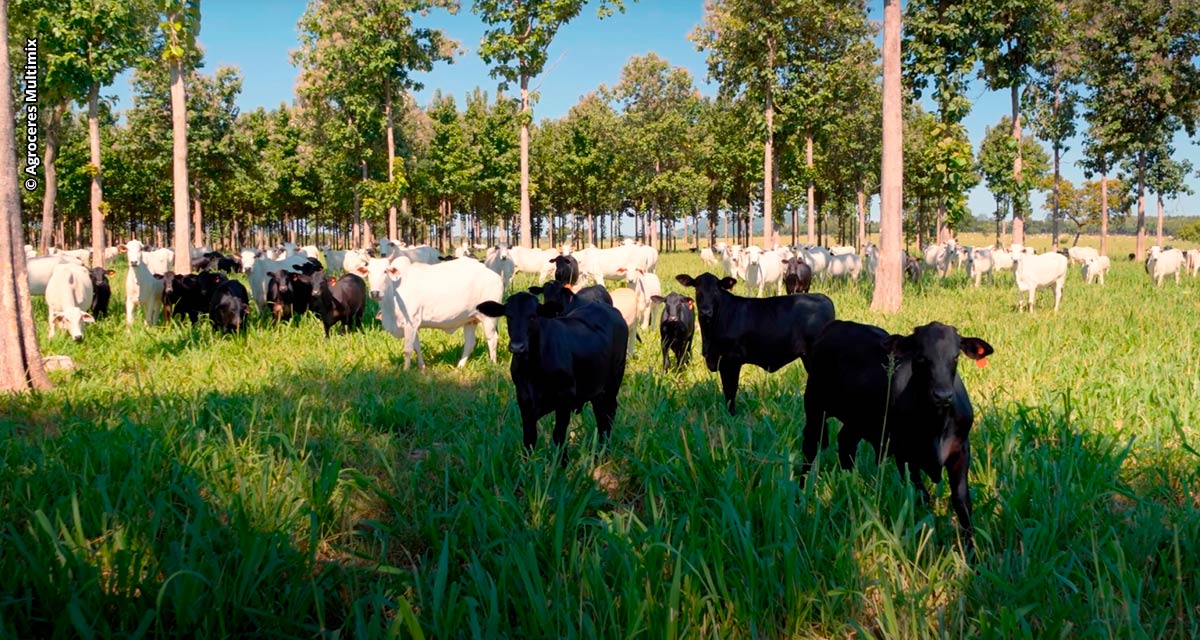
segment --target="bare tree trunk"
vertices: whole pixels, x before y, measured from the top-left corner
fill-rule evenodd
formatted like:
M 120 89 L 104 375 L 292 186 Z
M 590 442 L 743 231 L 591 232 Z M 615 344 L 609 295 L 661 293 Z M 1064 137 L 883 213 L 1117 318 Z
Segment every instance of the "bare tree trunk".
M 193 186 L 193 212 L 192 217 L 193 237 L 192 242 L 194 247 L 201 248 L 204 244 L 204 230 L 202 220 L 202 210 L 198 187 Z
M 387 146 L 388 180 L 390 184 L 394 179 L 395 144 L 394 139 L 394 118 L 392 104 L 392 96 L 390 92 L 390 78 L 385 76 L 384 90 L 385 96 L 386 142 Z M 393 240 L 397 240 L 397 211 L 394 204 L 389 204 L 388 217 L 388 237 Z
M 1101 172 L 1101 227 L 1100 250 L 1101 255 L 1107 256 L 1108 224 L 1109 220 L 1108 199 L 1107 188 L 1108 190 L 1108 183 L 1107 170 Z
M 945 209 L 944 202 L 939 196 L 936 209 L 936 228 L 935 242 L 940 243 L 944 242 L 948 239 L 949 231 L 945 227 Z
M 42 206 L 42 226 L 39 245 L 39 251 L 41 255 L 47 255 L 49 250 L 51 237 L 54 224 L 54 211 L 57 193 L 57 170 L 56 163 L 62 119 L 69 102 L 64 102 L 54 107 L 46 129 L 46 145 L 43 158 L 43 164 L 45 175 L 44 196 Z
M 1137 156 L 1138 162 L 1138 194 L 1137 227 L 1135 258 L 1138 262 L 1144 262 L 1146 249 L 1145 242 L 1146 237 L 1145 220 L 1145 152 L 1139 151 Z
M 1022 177 L 1022 158 L 1020 146 L 1022 137 L 1021 128 L 1021 117 L 1019 107 L 1019 88 L 1015 81 L 1011 89 L 1012 115 L 1013 126 L 1012 136 L 1016 143 L 1017 152 L 1014 158 L 1013 167 L 1014 182 L 1020 184 Z M 1024 244 L 1024 213 L 1023 208 L 1019 206 L 1018 199 L 1014 199 L 1013 204 L 1012 243 Z
M 772 87 L 768 86 L 766 94 L 764 110 L 764 117 L 766 129 L 763 166 L 764 175 L 763 190 L 763 244 L 764 248 L 770 248 L 773 235 L 773 186 L 774 160 L 773 155 L 774 109 L 772 97 Z M 768 37 L 768 69 L 774 69 L 774 40 Z
M 812 245 L 815 241 L 816 218 L 815 197 L 815 185 L 810 178 L 807 187 L 807 244 Z M 809 170 L 809 175 L 812 176 L 812 169 L 814 165 L 813 152 L 813 138 L 811 134 L 806 134 L 805 138 L 806 150 L 806 166 Z
M 96 265 L 103 265 L 103 216 L 101 206 L 103 197 L 101 177 L 102 169 L 99 126 L 98 117 L 98 96 L 100 87 L 97 83 L 92 85 L 89 94 L 89 106 L 88 115 L 90 158 L 93 173 L 91 182 L 90 201 L 92 240 L 92 263 Z
M 1160 247 L 1164 246 L 1163 243 L 1164 207 L 1163 198 L 1161 193 L 1156 193 L 1157 205 L 1157 219 L 1156 240 L 1156 244 Z
M 1053 161 L 1054 165 L 1052 219 L 1052 250 L 1059 251 L 1059 229 L 1060 207 L 1060 176 L 1061 144 L 1056 140 L 1053 146 Z M 1053 107 L 1054 113 L 1058 114 L 1060 107 L 1060 89 L 1056 84 Z
M 520 78 L 520 113 L 521 122 L 519 136 L 519 156 L 520 178 L 519 196 L 520 236 L 520 246 L 526 248 L 533 248 L 529 185 L 529 132 L 530 108 L 528 84 L 530 78 L 523 74 Z
M 886 313 L 899 312 L 902 301 L 902 255 L 903 151 L 901 95 L 901 17 L 900 0 L 885 0 L 884 7 L 882 113 L 883 117 L 882 138 L 880 250 L 871 310 Z
M 17 392 L 32 389 L 48 389 L 50 382 L 44 368 L 34 329 L 33 309 L 28 288 L 21 217 L 21 198 L 18 188 L 18 166 L 16 153 L 14 114 L 8 46 L 0 48 L 0 95 L 0 113 L 10 117 L 0 117 L 0 232 L 0 392 Z M 9 43 L 7 0 L 0 0 L 0 42 Z
M 866 194 L 861 184 L 857 192 L 857 246 L 860 252 L 867 243 L 866 226 Z
M 188 229 L 189 223 L 187 157 L 187 127 L 184 79 L 181 58 L 172 58 L 169 62 L 171 85 L 171 96 L 173 139 L 174 233 L 175 260 L 174 271 L 178 274 L 187 274 L 191 272 Z

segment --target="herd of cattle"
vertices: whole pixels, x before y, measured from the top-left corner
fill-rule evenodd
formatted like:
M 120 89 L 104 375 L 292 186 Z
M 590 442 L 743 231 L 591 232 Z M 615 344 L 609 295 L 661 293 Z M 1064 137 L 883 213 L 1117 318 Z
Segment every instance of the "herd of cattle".
M 960 336 L 955 328 L 934 322 L 905 335 L 892 335 L 877 327 L 837 320 L 832 299 L 809 291 L 814 279 L 872 277 L 878 265 L 878 249 L 868 243 L 861 255 L 846 247 L 761 248 L 719 244 L 700 252 L 703 262 L 723 267 L 724 276 L 677 274 L 676 282 L 695 291 L 694 298 L 675 293 L 663 296 L 656 249 L 630 241 L 610 249 L 546 250 L 493 246 L 480 262 L 465 248 L 449 259 L 430 246 L 410 247 L 384 238 L 373 251 L 338 251 L 285 244 L 268 251 L 246 250 L 233 257 L 198 249 L 191 255 L 194 275 L 174 275 L 172 249 L 150 250 L 134 239 L 110 252 L 127 254 L 129 267 L 125 284 L 126 322 L 132 324 L 137 306 L 151 326 L 164 317 L 187 315 L 194 324 L 206 312 L 218 332 L 241 332 L 252 303 L 277 321 L 311 312 L 322 318 L 327 336 L 337 322 L 346 330 L 361 326 L 367 297 L 377 300 L 382 327 L 404 342 L 404 366 L 409 368 L 413 354 L 423 369 L 419 329 L 465 330 L 461 367 L 474 350 L 476 325 L 482 328 L 492 362 L 496 360 L 499 317 L 506 318 L 511 366 L 526 448 L 535 447 L 538 419 L 554 412 L 553 442 L 562 448 L 571 414 L 591 402 L 601 443 L 609 436 L 628 357 L 633 354 L 639 329 L 648 329 L 655 309 L 662 306 L 659 327 L 663 369 L 686 367 L 697 323 L 706 367 L 719 375 L 727 412 L 734 415 L 741 368 L 749 363 L 772 373 L 799 358 L 808 373 L 803 453 L 809 462 L 826 442 L 825 419 L 833 417 L 844 423 L 837 441 L 841 466 L 850 467 L 860 440 L 894 455 L 924 496 L 921 471 L 937 481 L 948 470 L 952 500 L 968 551 L 973 546 L 967 479 L 973 409 L 956 367 L 961 353 L 983 366 L 994 348 L 980 338 Z M 942 277 L 961 266 L 976 286 L 999 270 L 1013 270 L 1021 301 L 1033 307 L 1035 289 L 1054 285 L 1057 311 L 1070 262 L 1081 263 L 1085 282 L 1103 281 L 1111 262 L 1088 247 L 1041 255 L 1015 245 L 1009 249 L 969 248 L 950 242 L 927 247 L 920 260 L 905 255 L 905 271 L 911 278 L 931 269 Z M 60 325 L 79 341 L 83 326 L 108 312 L 111 269 L 85 267 L 86 251 L 28 258 L 31 293 L 46 295 L 51 336 Z M 1158 285 L 1168 275 L 1200 271 L 1200 251 L 1153 248 L 1145 268 Z M 528 272 L 546 283 L 504 297 L 516 272 Z M 607 290 L 605 279 L 625 279 L 630 286 Z M 755 298 L 732 293 L 740 279 Z M 227 274 L 246 272 L 249 289 Z

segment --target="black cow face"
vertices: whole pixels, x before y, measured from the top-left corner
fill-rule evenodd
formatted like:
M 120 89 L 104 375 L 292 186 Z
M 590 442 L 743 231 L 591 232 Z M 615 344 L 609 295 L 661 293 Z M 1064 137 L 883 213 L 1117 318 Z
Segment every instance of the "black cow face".
M 540 314 L 544 316 L 559 316 L 575 296 L 572 290 L 558 281 L 549 281 L 541 286 L 532 286 L 527 290 L 534 295 L 542 295 L 543 308 Z
M 505 304 L 492 301 L 485 302 L 477 305 L 477 310 L 488 316 L 497 318 L 502 316 L 507 319 L 507 328 L 509 335 L 509 351 L 516 355 L 526 354 L 530 348 L 531 342 L 536 341 L 537 331 L 537 321 L 540 306 L 536 297 L 530 293 L 520 292 L 509 297 Z
M 651 298 L 653 302 L 664 304 L 662 320 L 666 322 L 682 322 L 686 313 L 694 308 L 694 303 L 693 299 L 678 293 L 671 293 L 664 297 L 656 295 Z
M 927 382 L 931 401 L 938 407 L 948 408 L 954 400 L 958 358 L 961 353 L 981 363 L 986 363 L 985 357 L 994 352 L 993 347 L 980 338 L 960 337 L 954 327 L 935 322 L 924 326 L 914 328 L 913 334 L 908 336 L 892 335 L 885 341 L 885 348 L 898 357 L 910 359 L 913 369 L 913 379 Z
M 676 279 L 681 285 L 696 288 L 696 304 L 701 318 L 710 318 L 715 314 L 716 306 L 721 290 L 730 291 L 738 281 L 731 277 L 718 278 L 710 273 L 706 272 L 694 278 L 686 274 L 677 275 Z

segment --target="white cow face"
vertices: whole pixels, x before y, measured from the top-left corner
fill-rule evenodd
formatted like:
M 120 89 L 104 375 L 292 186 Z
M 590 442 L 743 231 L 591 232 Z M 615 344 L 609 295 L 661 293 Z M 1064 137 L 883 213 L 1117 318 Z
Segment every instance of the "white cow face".
M 67 331 L 74 341 L 79 342 L 83 340 L 83 326 L 94 322 L 93 316 L 89 313 L 77 307 L 72 307 L 54 314 L 54 322 L 60 327 Z
M 135 240 L 131 240 L 124 245 L 127 253 L 128 263 L 130 267 L 136 267 L 141 263 L 143 250 L 143 244 L 139 241 Z

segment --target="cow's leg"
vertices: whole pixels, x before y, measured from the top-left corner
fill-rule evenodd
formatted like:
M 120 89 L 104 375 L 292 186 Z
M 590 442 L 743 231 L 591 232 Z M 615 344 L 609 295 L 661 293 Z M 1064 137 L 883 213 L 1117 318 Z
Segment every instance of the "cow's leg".
M 722 359 L 719 369 L 727 410 L 731 416 L 736 415 L 736 397 L 739 383 L 740 371 L 742 365 L 727 359 Z
M 592 407 L 597 425 L 597 430 L 598 444 L 605 445 L 610 437 L 612 425 L 617 409 L 617 402 L 616 393 L 605 393 L 600 397 L 592 401 Z
M 538 416 L 532 402 L 518 398 L 518 405 L 520 410 L 523 433 L 523 444 L 528 453 L 533 451 L 537 441 L 537 424 Z
M 664 369 L 664 372 L 670 372 L 670 354 L 673 347 L 673 342 L 669 340 L 662 340 L 661 352 Z
M 127 291 L 125 303 L 126 311 L 126 322 L 127 326 L 132 326 L 133 322 L 133 310 L 137 302 L 137 297 L 130 295 Z
M 839 463 L 842 469 L 848 470 L 853 468 L 856 455 L 857 446 L 861 439 L 861 431 L 854 426 L 843 423 L 838 436 L 838 453 Z M 828 440 L 827 429 L 823 435 L 824 439 Z
M 803 465 L 804 474 L 808 471 L 820 450 L 828 447 L 828 432 L 825 422 L 825 410 L 816 399 L 821 394 L 810 382 L 805 394 L 805 423 L 802 435 L 802 452 L 805 459 Z
M 968 482 L 970 455 L 968 442 L 964 441 L 961 449 L 952 454 L 947 461 L 948 476 L 950 483 L 952 505 L 956 513 L 961 532 L 963 536 L 965 549 L 969 557 L 974 549 L 972 524 L 970 519 L 972 508 Z
M 54 315 L 53 311 L 48 311 L 48 338 L 54 338 L 56 334 L 56 324 L 54 320 Z
M 560 462 L 564 467 L 567 462 L 567 457 L 565 443 L 566 436 L 570 421 L 571 412 L 570 408 L 560 408 L 555 411 L 555 422 L 552 436 L 554 445 L 559 452 L 560 456 Z
M 460 368 L 465 365 L 472 353 L 476 343 L 475 326 L 474 322 L 464 326 L 463 330 L 464 336 L 464 347 L 459 361 L 456 366 Z
M 1054 311 L 1057 312 L 1058 311 L 1062 296 L 1064 281 L 1065 283 L 1065 276 L 1056 280 L 1055 293 L 1055 302 Z
M 487 345 L 490 361 L 494 363 L 496 362 L 498 342 L 499 339 L 497 325 L 497 319 L 484 316 L 481 323 Z

